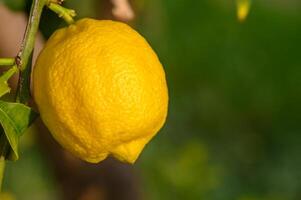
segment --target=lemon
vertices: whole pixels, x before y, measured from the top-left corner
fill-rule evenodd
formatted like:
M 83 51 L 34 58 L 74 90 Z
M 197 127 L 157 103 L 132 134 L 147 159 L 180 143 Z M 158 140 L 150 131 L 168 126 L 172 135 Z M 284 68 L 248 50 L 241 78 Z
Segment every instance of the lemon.
M 79 158 L 92 163 L 100 162 L 108 156 L 112 155 L 122 161 L 133 163 L 137 158 L 144 147 L 164 124 L 167 115 L 168 103 L 168 92 L 164 70 L 157 56 L 145 39 L 129 26 L 123 23 L 106 20 L 97 20 L 85 18 L 68 27 L 57 30 L 49 39 L 38 57 L 33 73 L 34 97 L 42 119 L 56 140 L 66 149 Z

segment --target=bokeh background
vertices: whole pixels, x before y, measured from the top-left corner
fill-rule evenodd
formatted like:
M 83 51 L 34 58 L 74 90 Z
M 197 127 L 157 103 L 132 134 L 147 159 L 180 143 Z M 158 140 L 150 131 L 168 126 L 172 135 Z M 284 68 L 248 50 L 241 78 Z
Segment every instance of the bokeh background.
M 49 135 L 39 133 L 47 132 L 43 126 L 35 124 L 22 139 L 21 144 L 20 160 L 7 166 L 4 189 L 10 198 L 20 200 L 60 200 L 71 199 L 88 200 L 101 199 L 178 200 L 182 199 L 193 200 L 301 200 L 301 33 L 301 0 L 269 0 L 253 1 L 250 14 L 243 24 L 236 19 L 236 6 L 234 0 L 135 0 L 131 1 L 136 17 L 130 24 L 146 37 L 157 53 L 166 70 L 170 97 L 169 115 L 165 126 L 146 148 L 135 165 L 131 166 L 109 159 L 96 167 L 76 161 L 63 153 Z M 109 2 L 104 0 L 67 0 L 65 5 L 76 10 L 79 17 L 92 17 L 102 19 L 112 19 Z M 40 29 L 46 39 L 54 30 L 66 24 L 54 14 L 47 10 L 43 15 Z M 19 0 L 2 0 L 7 6 L 16 11 L 28 12 L 31 1 Z M 84 187 L 89 188 L 76 196 L 65 195 L 65 193 L 75 193 Z M 78 184 L 73 187 L 74 181 Z

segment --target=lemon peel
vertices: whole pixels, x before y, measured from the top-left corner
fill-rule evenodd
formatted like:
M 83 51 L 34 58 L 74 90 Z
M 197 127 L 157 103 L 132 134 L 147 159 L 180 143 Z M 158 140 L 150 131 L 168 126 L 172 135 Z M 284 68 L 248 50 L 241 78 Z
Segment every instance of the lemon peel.
M 66 149 L 76 156 L 86 161 L 93 163 L 99 162 L 111 155 L 124 162 L 134 163 L 144 147 L 161 128 L 166 120 L 168 105 L 168 92 L 164 70 L 156 54 L 147 42 L 140 34 L 124 23 L 107 20 L 97 20 L 85 18 L 68 27 L 57 30 L 49 39 L 38 57 L 33 72 L 33 85 L 34 97 L 42 119 L 56 140 Z

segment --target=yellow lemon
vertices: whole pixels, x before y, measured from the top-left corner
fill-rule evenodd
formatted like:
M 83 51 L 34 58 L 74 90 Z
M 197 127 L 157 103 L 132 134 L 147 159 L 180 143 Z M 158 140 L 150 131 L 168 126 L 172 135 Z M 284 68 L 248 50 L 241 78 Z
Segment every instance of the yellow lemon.
M 163 125 L 166 119 L 168 104 L 168 93 L 164 70 L 157 56 L 145 39 L 129 26 L 123 23 L 106 20 L 83 19 L 68 27 L 57 30 L 49 39 L 38 57 L 33 73 L 34 96 L 42 119 L 56 140 L 66 149 L 83 160 L 94 163 L 100 162 L 109 155 L 113 155 L 120 160 L 131 163 L 135 161 L 144 147 Z

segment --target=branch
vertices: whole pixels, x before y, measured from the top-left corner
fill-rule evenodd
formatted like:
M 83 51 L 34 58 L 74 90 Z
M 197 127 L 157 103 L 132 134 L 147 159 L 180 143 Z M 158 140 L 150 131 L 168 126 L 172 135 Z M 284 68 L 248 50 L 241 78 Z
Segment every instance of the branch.
M 75 15 L 75 11 L 70 9 L 65 8 L 59 5 L 60 1 L 58 0 L 33 0 L 32 3 L 29 17 L 21 47 L 19 52 L 15 59 L 11 58 L 0 58 L 0 65 L 7 65 L 12 67 L 7 71 L 0 77 L 3 82 L 2 86 L 3 86 L 2 90 L 6 93 L 9 89 L 6 81 L 13 75 L 19 71 L 19 77 L 18 86 L 15 99 L 17 103 L 18 102 L 27 105 L 30 98 L 30 82 L 32 63 L 32 58 L 36 36 L 38 31 L 40 20 L 44 6 L 49 6 L 49 8 L 55 12 L 66 21 L 69 23 L 74 23 L 73 18 Z M 12 150 L 16 153 L 7 137 L 6 132 L 5 132 L 0 130 L 0 192 L 4 173 L 5 160 L 8 156 L 10 151 Z M 25 124 L 27 128 L 30 124 Z
M 15 60 L 9 59 L 0 59 L 2 62 L 2 64 L 15 65 L 11 69 L 4 73 L 4 78 L 8 79 L 19 70 L 20 71 L 19 78 L 18 87 L 16 95 L 16 101 L 22 103 L 27 104 L 29 99 L 30 85 L 31 63 L 32 55 L 34 47 L 35 40 L 38 30 L 39 23 L 43 8 L 46 4 L 48 0 L 33 0 L 30 12 L 29 18 L 24 37 L 22 43 L 21 48 Z M 8 142 L 6 137 L 1 137 L 0 140 L 1 147 L 0 152 L 1 157 L 0 158 L 0 192 L 3 179 L 4 169 L 5 163 L 5 159 L 10 149 L 10 146 Z
M 31 67 L 28 63 L 31 58 L 31 57 L 34 47 L 35 38 L 38 31 L 38 28 L 43 8 L 46 4 L 48 0 L 33 0 L 32 4 L 29 18 L 25 33 L 21 47 L 21 48 L 16 59 L 16 63 L 18 67 L 20 70 L 19 80 L 16 99 L 17 101 L 22 103 L 27 104 L 27 103 L 29 99 L 28 95 L 24 96 L 23 94 L 29 94 L 30 90 L 30 81 L 29 83 L 30 77 Z

